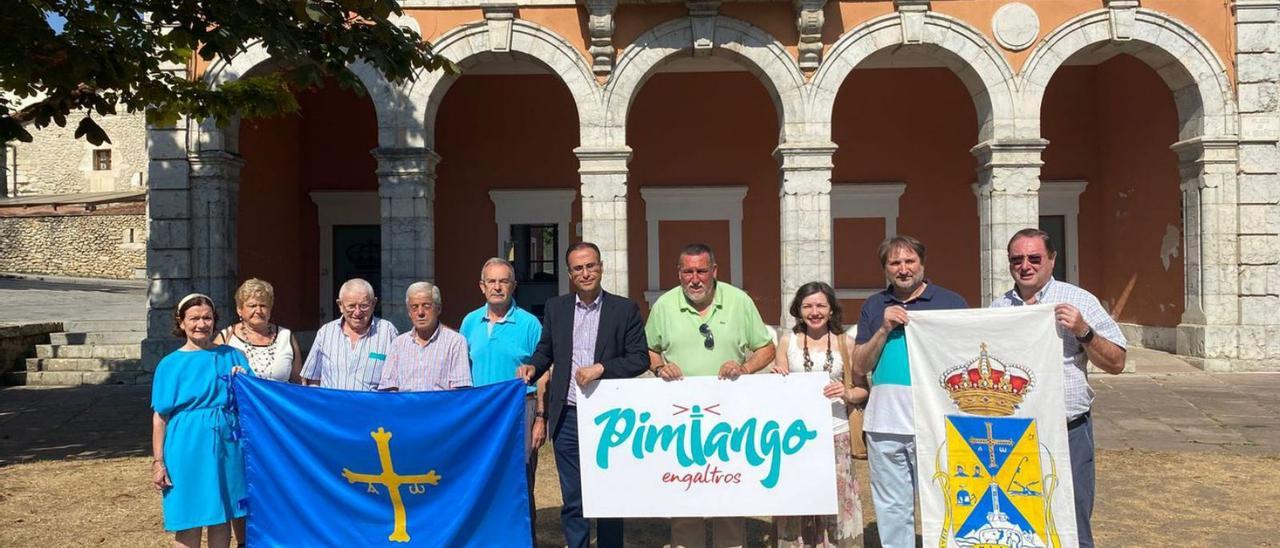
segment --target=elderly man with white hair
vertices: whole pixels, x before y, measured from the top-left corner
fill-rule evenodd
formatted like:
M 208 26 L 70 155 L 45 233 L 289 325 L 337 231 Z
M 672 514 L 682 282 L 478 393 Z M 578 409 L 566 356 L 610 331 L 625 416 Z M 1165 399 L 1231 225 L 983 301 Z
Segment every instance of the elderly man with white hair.
M 429 282 L 415 282 L 406 290 L 406 308 L 413 328 L 396 338 L 393 342 L 378 386 L 378 390 L 414 392 L 446 390 L 473 386 L 467 344 L 462 334 L 438 322 L 442 307 L 440 289 Z
M 378 388 L 392 343 L 399 333 L 391 322 L 373 316 L 377 300 L 373 287 L 364 279 L 354 278 L 341 285 L 337 300 L 341 317 L 322 326 L 319 330 L 301 372 L 305 384 L 338 389 L 362 391 L 373 391 Z

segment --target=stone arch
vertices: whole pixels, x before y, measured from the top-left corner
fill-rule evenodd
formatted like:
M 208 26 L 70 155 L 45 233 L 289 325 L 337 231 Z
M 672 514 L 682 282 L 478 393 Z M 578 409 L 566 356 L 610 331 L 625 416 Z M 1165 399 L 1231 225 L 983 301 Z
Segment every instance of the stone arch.
M 1015 109 L 1016 86 L 1012 69 L 996 47 L 978 30 L 959 20 L 932 12 L 923 15 L 924 21 L 919 43 L 910 46 L 932 49 L 938 53 L 937 57 L 959 77 L 971 94 L 978 117 L 980 142 L 1015 137 L 1017 113 Z M 831 133 L 831 120 L 838 91 L 850 73 L 870 56 L 884 49 L 902 46 L 904 30 L 901 15 L 891 14 L 871 20 L 845 33 L 832 45 L 815 75 L 810 90 L 811 122 L 828 140 Z
M 1105 51 L 1130 54 L 1151 66 L 1169 87 L 1173 93 L 1179 116 L 1179 139 L 1186 140 L 1203 136 L 1228 136 L 1237 134 L 1234 102 L 1225 67 L 1206 40 L 1185 24 L 1165 14 L 1137 8 L 1130 41 L 1112 41 L 1111 16 L 1109 10 L 1099 10 L 1074 18 L 1047 35 L 1029 56 L 1022 71 L 1021 81 L 1028 120 L 1034 121 L 1034 137 L 1039 135 L 1039 114 L 1046 88 L 1053 76 L 1066 60 L 1098 44 L 1108 44 Z
M 725 56 L 744 66 L 759 78 L 774 101 L 781 130 L 780 142 L 802 141 L 807 132 L 805 116 L 804 77 L 796 61 L 780 42 L 767 32 L 744 21 L 717 15 L 714 25 L 714 42 L 711 54 Z M 619 55 L 614 72 L 604 90 L 605 124 L 607 128 L 606 143 L 611 146 L 625 146 L 627 117 L 632 102 L 643 85 L 658 67 L 680 52 L 692 49 L 694 39 L 691 19 L 687 17 L 666 22 L 642 34 Z
M 582 143 L 590 142 L 592 137 L 585 134 L 592 128 L 600 128 L 600 92 L 591 68 L 583 54 L 564 38 L 551 30 L 531 22 L 515 19 L 512 24 L 509 52 L 494 52 L 490 44 L 489 26 L 484 22 L 470 23 L 451 30 L 435 42 L 435 52 L 464 67 L 483 63 L 487 60 L 515 55 L 531 59 L 559 77 L 573 97 L 583 134 L 579 136 Z M 396 146 L 434 147 L 435 140 L 434 129 L 439 107 L 445 95 L 458 76 L 436 71 L 424 75 L 409 91 L 408 97 L 411 107 L 402 113 L 408 118 L 400 120 L 399 126 L 404 132 Z
M 347 68 L 358 77 L 374 106 L 378 122 L 380 142 L 386 147 L 384 127 L 397 118 L 393 113 L 404 106 L 405 101 L 397 99 L 398 91 L 374 66 L 358 61 Z M 216 59 L 202 75 L 203 80 L 216 87 L 273 66 L 273 59 L 260 41 L 250 44 L 234 57 Z M 192 152 L 219 150 L 235 153 L 239 150 L 238 141 L 239 117 L 238 116 L 225 128 L 219 128 L 214 120 L 201 120 Z

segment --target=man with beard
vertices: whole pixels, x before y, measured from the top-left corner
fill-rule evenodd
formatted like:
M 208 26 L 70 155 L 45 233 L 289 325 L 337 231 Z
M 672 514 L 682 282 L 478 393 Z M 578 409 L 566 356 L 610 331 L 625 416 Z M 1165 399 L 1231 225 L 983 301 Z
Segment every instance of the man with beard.
M 872 388 L 865 412 L 863 429 L 866 435 L 872 491 L 881 542 L 885 548 L 911 548 L 915 546 L 916 450 L 914 436 L 914 415 L 910 373 L 904 327 L 908 322 L 908 310 L 930 310 L 968 308 L 967 302 L 960 295 L 925 280 L 926 248 L 920 241 L 909 236 L 895 236 L 885 240 L 879 247 L 879 259 L 890 283 L 886 289 L 871 296 L 864 302 L 859 320 L 853 361 L 855 374 L 870 375 Z
M 771 332 L 764 323 L 751 297 L 743 290 L 717 280 L 717 267 L 713 251 L 706 244 L 690 244 L 681 252 L 677 264 L 680 287 L 668 291 L 653 304 L 646 327 L 651 370 L 666 381 L 675 381 L 687 376 L 715 376 L 733 381 L 742 375 L 755 373 L 771 364 L 776 351 Z M 745 522 L 743 517 L 698 518 L 672 518 L 671 548 L 705 546 L 706 522 L 710 521 L 713 529 L 713 546 L 726 548 L 744 546 Z

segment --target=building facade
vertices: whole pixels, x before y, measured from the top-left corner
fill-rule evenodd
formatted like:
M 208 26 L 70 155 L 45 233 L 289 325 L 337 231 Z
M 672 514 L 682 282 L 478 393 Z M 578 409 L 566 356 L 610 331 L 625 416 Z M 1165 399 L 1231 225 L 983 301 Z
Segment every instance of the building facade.
M 102 116 L 95 118 L 112 141 L 96 146 L 74 136 L 74 123 L 63 128 L 52 124 L 40 130 L 30 129 L 34 138 L 31 143 L 11 142 L 0 148 L 0 273 L 124 279 L 145 277 L 146 258 L 145 249 L 147 218 L 145 214 L 145 188 L 149 159 L 146 146 L 147 132 L 143 113 Z
M 364 84 L 364 94 L 327 86 L 299 94 L 300 113 L 273 119 L 242 119 L 225 128 L 195 120 L 149 131 L 148 243 L 149 331 L 143 358 L 153 363 L 170 348 L 171 307 L 188 291 L 208 291 L 229 319 L 232 290 L 245 277 L 259 276 L 277 285 L 276 318 L 305 331 L 334 316 L 334 288 L 351 275 L 371 278 L 381 290 L 383 316 L 404 326 L 403 292 L 413 280 L 433 280 L 443 288 L 447 323 L 483 302 L 474 282 L 481 262 L 493 254 L 514 258 L 522 288 L 516 299 L 532 308 L 569 286 L 558 257 L 572 240 L 590 240 L 602 247 L 606 289 L 644 303 L 675 284 L 675 255 L 684 244 L 699 240 L 716 248 L 721 278 L 750 291 L 765 317 L 788 325 L 785 307 L 797 286 L 814 279 L 835 284 L 852 324 L 862 299 L 885 285 L 874 249 L 887 234 L 912 234 L 928 244 L 927 276 L 981 306 L 1011 286 L 1003 248 L 1013 231 L 1044 226 L 1061 247 L 1058 276 L 1095 292 L 1137 344 L 1178 353 L 1208 370 L 1280 369 L 1280 0 L 846 0 L 641 2 L 537 0 L 485 4 L 466 0 L 403 0 L 403 23 L 464 69 L 460 77 L 431 72 L 405 85 L 392 85 L 366 66 L 351 66 Z M 275 67 L 263 48 L 251 45 L 237 57 L 194 68 L 197 76 L 216 84 Z

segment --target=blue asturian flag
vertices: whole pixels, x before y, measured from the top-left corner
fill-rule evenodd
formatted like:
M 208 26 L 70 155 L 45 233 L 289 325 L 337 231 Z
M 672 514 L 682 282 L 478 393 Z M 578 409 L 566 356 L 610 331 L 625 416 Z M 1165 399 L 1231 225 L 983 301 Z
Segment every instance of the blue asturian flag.
M 531 540 L 524 458 L 524 384 L 516 380 L 481 387 L 439 392 L 393 393 L 356 392 L 301 386 L 237 375 L 233 383 L 245 454 L 249 546 L 397 546 L 407 543 L 426 546 L 530 546 Z

